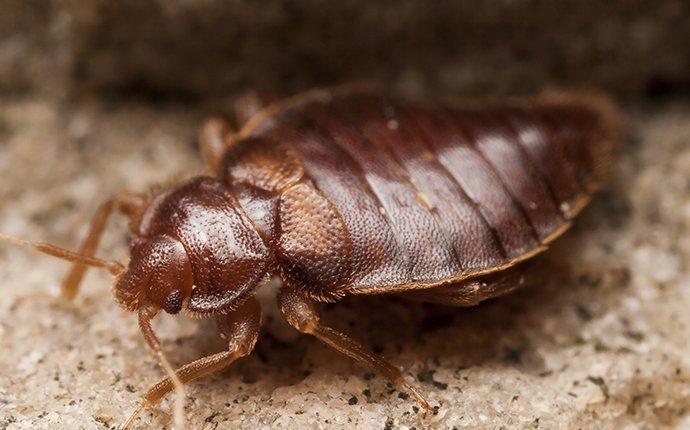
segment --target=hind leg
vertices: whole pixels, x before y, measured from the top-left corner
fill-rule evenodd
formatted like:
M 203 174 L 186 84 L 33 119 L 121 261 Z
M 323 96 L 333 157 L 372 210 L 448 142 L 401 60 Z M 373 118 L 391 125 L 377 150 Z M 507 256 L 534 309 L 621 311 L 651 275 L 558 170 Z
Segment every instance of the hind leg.
M 502 296 L 522 287 L 526 284 L 524 277 L 516 277 L 504 276 L 496 279 L 474 280 L 427 289 L 402 293 L 398 294 L 402 298 L 430 303 L 442 304 L 451 306 L 466 307 L 474 306 L 487 299 Z
M 201 149 L 202 157 L 206 165 L 208 173 L 213 176 L 217 176 L 220 174 L 219 169 L 222 158 L 227 148 L 231 146 L 236 135 L 234 129 L 228 121 L 220 117 L 211 117 L 203 123 L 199 131 L 199 142 Z
M 536 285 L 543 281 L 547 275 L 538 263 L 528 262 L 507 270 L 452 284 L 448 284 L 428 289 L 414 290 L 398 294 L 401 297 L 417 301 L 463 307 L 474 306 L 485 300 L 502 296 L 524 287 Z
M 251 118 L 268 104 L 268 98 L 260 95 L 254 91 L 249 91 L 236 99 L 233 104 L 235 119 L 239 128 L 243 127 Z
M 220 116 L 214 116 L 205 121 L 201 127 L 199 133 L 199 141 L 203 158 L 209 173 L 213 176 L 218 176 L 222 172 L 219 172 L 220 164 L 227 149 L 232 146 L 237 137 L 237 129 L 241 129 L 247 121 L 264 107 L 264 99 L 255 92 L 248 92 L 237 98 L 233 103 L 234 118 L 236 127 L 233 127 L 230 121 Z

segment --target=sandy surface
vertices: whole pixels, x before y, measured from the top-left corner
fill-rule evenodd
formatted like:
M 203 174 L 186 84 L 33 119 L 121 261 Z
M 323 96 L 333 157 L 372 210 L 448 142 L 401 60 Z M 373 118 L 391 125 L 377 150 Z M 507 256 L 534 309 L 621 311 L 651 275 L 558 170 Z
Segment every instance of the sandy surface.
M 398 364 L 439 409 L 438 415 L 422 419 L 414 403 L 387 383 L 307 337 L 298 336 L 277 320 L 270 292 L 265 292 L 266 326 L 254 354 L 219 375 L 191 385 L 185 413 L 189 428 L 287 429 L 322 428 L 412 429 L 431 428 L 531 429 L 576 428 L 633 429 L 690 428 L 690 106 L 687 102 L 670 101 L 653 105 L 629 105 L 630 136 L 609 189 L 599 195 L 568 234 L 542 260 L 547 269 L 544 284 L 471 309 L 456 309 L 385 298 L 349 300 L 326 308 L 327 320 Z M 59 261 L 2 244 L 0 254 L 0 429 L 114 429 L 125 419 L 147 386 L 162 374 L 137 331 L 134 317 L 120 311 L 110 297 L 108 275 L 91 272 L 75 302 L 67 304 L 54 297 L 67 266 Z M 202 113 L 183 104 L 151 107 L 138 102 L 83 102 L 73 107 L 39 99 L 6 97 L 0 101 L 0 232 L 76 247 L 98 202 L 121 188 L 146 189 L 202 170 L 193 135 Z M 172 360 L 179 364 L 222 348 L 211 323 L 165 317 L 156 323 Z M 109 229 L 99 254 L 126 261 L 126 225 L 120 218 Z M 170 398 L 143 415 L 142 428 L 170 428 Z M 39 291 L 48 295 L 15 305 L 16 299 Z

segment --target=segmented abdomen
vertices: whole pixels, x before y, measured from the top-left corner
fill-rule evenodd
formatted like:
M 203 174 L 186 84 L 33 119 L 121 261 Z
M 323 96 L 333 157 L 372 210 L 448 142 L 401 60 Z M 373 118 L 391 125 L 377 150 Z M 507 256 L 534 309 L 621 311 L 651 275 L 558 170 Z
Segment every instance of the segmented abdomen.
M 614 131 L 602 104 L 553 100 L 532 103 L 470 108 L 441 103 L 421 104 L 406 102 L 367 92 L 347 93 L 305 100 L 281 112 L 253 132 L 291 145 L 299 155 L 309 178 L 338 211 L 351 236 L 353 259 L 352 292 L 383 292 L 426 284 L 449 282 L 506 267 L 539 251 L 569 225 L 569 219 L 577 213 L 597 186 L 609 158 Z

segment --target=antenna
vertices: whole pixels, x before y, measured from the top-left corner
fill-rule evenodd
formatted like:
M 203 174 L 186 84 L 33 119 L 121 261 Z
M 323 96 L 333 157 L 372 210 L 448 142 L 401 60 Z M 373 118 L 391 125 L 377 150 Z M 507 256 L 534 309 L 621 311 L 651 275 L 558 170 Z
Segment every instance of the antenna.
M 0 234 L 0 241 L 4 241 L 15 245 L 32 248 L 42 253 L 64 260 L 93 267 L 100 268 L 109 271 L 112 275 L 117 276 L 121 274 L 124 270 L 124 266 L 118 262 L 114 261 L 109 261 L 87 256 L 77 253 L 68 250 L 51 244 L 40 242 L 34 242 L 25 240 L 2 234 Z

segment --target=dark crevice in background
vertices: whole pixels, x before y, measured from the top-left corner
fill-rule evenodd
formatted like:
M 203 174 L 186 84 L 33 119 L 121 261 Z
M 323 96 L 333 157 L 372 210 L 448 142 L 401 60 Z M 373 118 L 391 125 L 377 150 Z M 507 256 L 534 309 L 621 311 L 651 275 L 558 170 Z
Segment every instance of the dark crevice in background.
M 191 92 L 178 89 L 166 89 L 156 85 L 152 85 L 144 78 L 139 80 L 133 80 L 121 85 L 106 87 L 100 90 L 100 95 L 105 99 L 111 102 L 115 102 L 127 100 L 134 100 L 152 104 L 174 104 L 197 105 L 202 103 L 204 98 L 197 94 Z
M 181 100 L 187 104 L 253 89 L 285 96 L 312 87 L 359 80 L 373 80 L 404 91 L 468 96 L 526 94 L 553 87 L 594 88 L 619 96 L 654 97 L 679 90 L 685 94 L 690 73 L 690 2 L 676 0 L 608 1 L 589 0 L 548 2 L 526 0 L 465 2 L 408 0 L 396 2 L 369 2 L 346 0 L 337 2 L 268 0 L 259 3 L 244 0 L 225 2 L 220 0 L 163 2 L 147 0 L 45 2 L 17 0 L 0 1 L 0 93 L 40 90 L 60 96 L 76 93 L 110 97 L 130 93 L 151 101 Z
M 646 85 L 645 96 L 650 99 L 657 100 L 684 97 L 690 97 L 690 69 L 686 80 L 675 80 L 657 76 L 650 79 Z

